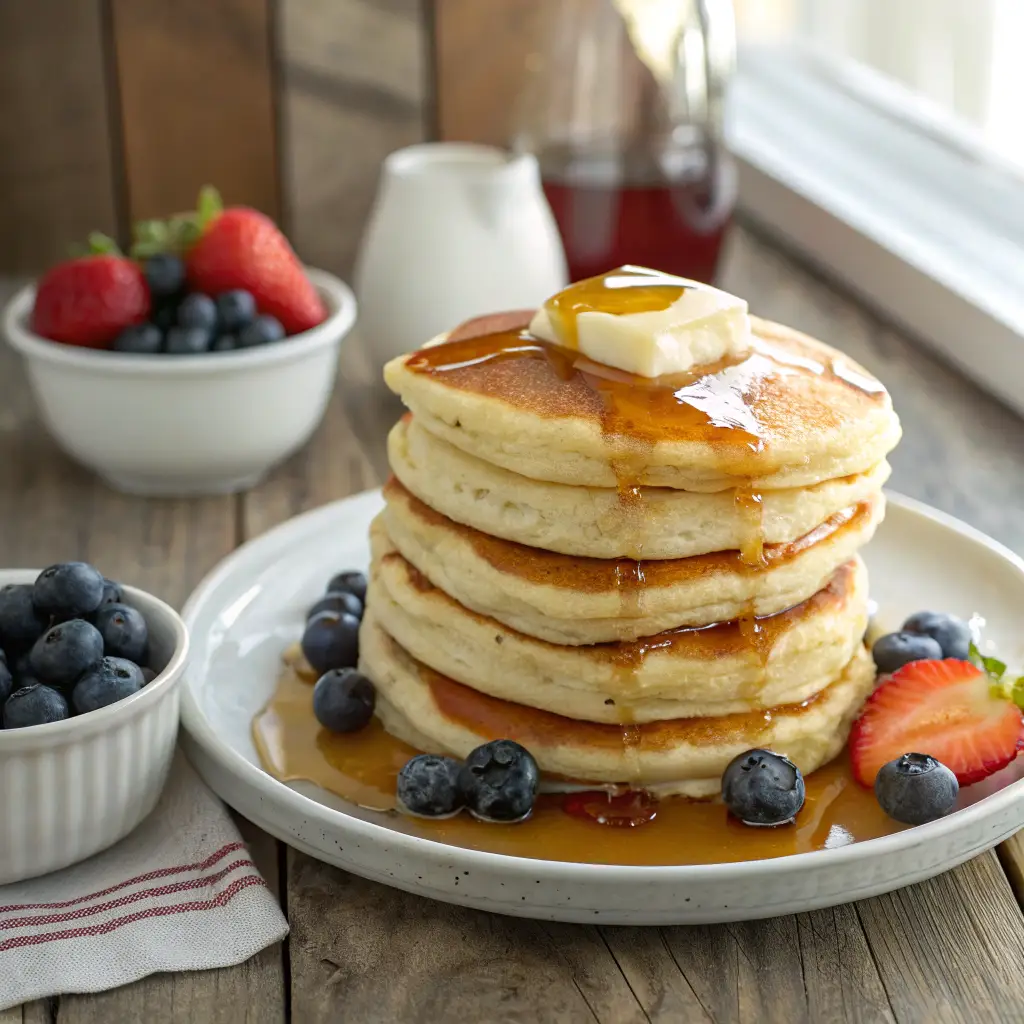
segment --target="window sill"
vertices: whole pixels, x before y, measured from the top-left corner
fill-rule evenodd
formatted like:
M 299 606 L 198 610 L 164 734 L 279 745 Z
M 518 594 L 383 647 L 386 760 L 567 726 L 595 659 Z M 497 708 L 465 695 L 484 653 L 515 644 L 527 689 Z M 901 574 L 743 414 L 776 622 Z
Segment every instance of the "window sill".
M 848 286 L 864 302 L 914 334 L 995 395 L 1024 414 L 1024 181 L 982 158 L 978 150 L 928 123 L 906 117 L 897 104 L 879 102 L 878 91 L 857 88 L 847 76 L 826 73 L 807 53 L 789 48 L 744 51 L 733 91 L 728 140 L 740 163 L 740 206 L 748 216 Z

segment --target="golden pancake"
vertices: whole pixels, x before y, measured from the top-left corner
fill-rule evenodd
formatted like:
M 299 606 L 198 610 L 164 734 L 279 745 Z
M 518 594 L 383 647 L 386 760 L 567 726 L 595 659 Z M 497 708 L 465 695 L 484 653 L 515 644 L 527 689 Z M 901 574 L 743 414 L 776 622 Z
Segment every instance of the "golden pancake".
M 531 337 L 523 328 L 487 333 L 494 325 L 485 318 L 453 332 L 447 341 L 391 361 L 384 370 L 387 384 L 415 414 L 420 427 L 479 459 L 531 479 L 589 487 L 658 486 L 705 492 L 748 486 L 758 490 L 801 487 L 866 471 L 881 462 L 899 440 L 900 426 L 884 387 L 864 369 L 829 346 L 783 326 L 753 318 L 754 348 L 739 360 L 699 367 L 688 373 L 652 379 L 637 377 L 587 361 L 583 356 Z
M 476 458 L 422 430 L 416 417 L 396 423 L 388 438 L 389 461 L 394 474 L 413 495 L 452 520 L 491 535 L 546 550 L 592 558 L 677 559 L 719 551 L 748 549 L 753 545 L 786 543 L 796 540 L 835 514 L 878 493 L 888 476 L 890 467 L 884 461 L 857 475 L 828 480 L 810 487 L 758 492 L 748 490 L 700 493 L 664 488 L 638 488 L 623 496 L 614 490 L 549 483 L 520 476 Z
M 575 557 L 507 541 L 454 522 L 415 498 L 395 479 L 383 488 L 387 505 L 370 535 L 374 546 L 384 530 L 388 541 L 429 580 L 467 608 L 493 618 L 518 631 L 557 644 L 587 644 L 636 639 L 680 626 L 701 626 L 749 615 L 769 616 L 803 602 L 826 584 L 838 567 L 850 560 L 873 534 L 884 513 L 884 499 L 879 493 L 836 513 L 792 543 L 764 546 L 764 566 L 753 569 L 734 551 L 681 559 L 655 560 L 600 559 Z
M 791 758 L 807 774 L 834 757 L 844 745 L 853 718 L 874 685 L 874 665 L 861 645 L 835 681 L 811 699 L 798 704 L 720 717 L 679 719 L 627 726 L 578 721 L 488 696 L 445 677 L 414 660 L 368 613 L 360 633 L 360 668 L 375 681 L 379 696 L 377 712 L 387 731 L 418 748 L 464 757 L 479 744 L 498 738 L 514 739 L 531 751 L 543 773 L 590 782 L 628 784 L 657 791 L 700 797 L 718 793 L 722 771 L 733 757 L 753 747 L 768 747 Z
M 805 602 L 779 615 L 697 628 L 674 629 L 638 641 L 570 647 L 540 641 L 464 608 L 428 581 L 400 555 L 377 542 L 371 573 L 370 602 L 375 619 L 415 660 L 482 693 L 575 719 L 619 724 L 680 718 L 718 716 L 804 701 L 833 681 L 861 644 L 867 624 L 867 575 L 859 558 L 838 569 L 827 586 Z

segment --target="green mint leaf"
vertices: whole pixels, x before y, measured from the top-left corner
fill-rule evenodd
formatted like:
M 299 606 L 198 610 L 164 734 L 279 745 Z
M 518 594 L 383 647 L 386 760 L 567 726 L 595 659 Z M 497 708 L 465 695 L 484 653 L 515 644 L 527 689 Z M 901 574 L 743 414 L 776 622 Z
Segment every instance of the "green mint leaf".
M 1009 697 L 1015 703 L 1017 707 L 1024 711 L 1024 675 L 1015 681 L 1010 688 Z
M 1007 669 L 1007 665 L 996 657 L 982 655 L 972 641 L 969 646 L 968 660 L 977 667 L 988 674 L 997 682 L 1001 680 Z

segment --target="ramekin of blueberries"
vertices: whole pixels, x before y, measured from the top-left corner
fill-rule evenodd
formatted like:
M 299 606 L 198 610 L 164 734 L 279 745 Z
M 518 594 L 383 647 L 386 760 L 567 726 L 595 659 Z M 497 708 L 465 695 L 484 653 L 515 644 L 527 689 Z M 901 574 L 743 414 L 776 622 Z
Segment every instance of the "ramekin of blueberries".
M 177 613 L 152 595 L 107 579 L 99 570 L 83 562 L 64 562 L 41 571 L 0 569 L 0 836 L 0 886 L 57 870 L 96 854 L 131 832 L 154 808 L 168 774 L 176 746 L 181 682 L 188 649 L 187 630 Z
M 521 745 L 509 739 L 498 739 L 475 748 L 464 760 L 424 753 L 411 758 L 399 772 L 396 796 L 399 808 L 409 815 L 428 818 L 450 817 L 464 810 L 480 820 L 507 823 L 523 821 L 531 815 L 538 789 L 539 769 L 532 755 Z M 322 727 L 336 734 L 355 733 L 368 725 L 376 708 L 376 691 L 371 680 L 358 671 L 359 632 L 366 599 L 367 583 L 364 573 L 349 570 L 332 577 L 327 586 L 325 594 L 309 608 L 300 647 L 307 662 L 319 676 L 312 693 L 312 711 Z
M 151 652 L 150 622 L 130 592 L 85 562 L 64 562 L 45 569 L 30 582 L 8 583 L 0 588 L 0 726 L 5 730 L 28 729 L 90 714 L 134 696 L 153 681 L 168 659 L 168 651 Z M 175 661 L 181 663 L 184 653 L 184 630 L 181 626 Z M 150 608 L 156 599 L 144 598 Z M 176 620 L 174 613 L 162 606 Z

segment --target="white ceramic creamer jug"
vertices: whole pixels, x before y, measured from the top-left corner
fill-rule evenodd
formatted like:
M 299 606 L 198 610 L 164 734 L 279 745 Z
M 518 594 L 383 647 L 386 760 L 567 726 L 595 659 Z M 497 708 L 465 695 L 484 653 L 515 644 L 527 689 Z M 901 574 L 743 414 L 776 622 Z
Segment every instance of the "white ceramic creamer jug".
M 377 364 L 414 349 L 470 317 L 505 310 L 535 308 L 567 283 L 565 258 L 557 227 L 544 195 L 535 158 L 528 154 L 512 155 L 498 148 L 463 143 L 433 143 L 412 146 L 392 153 L 386 159 L 356 267 L 355 285 L 360 311 L 359 328 Z

